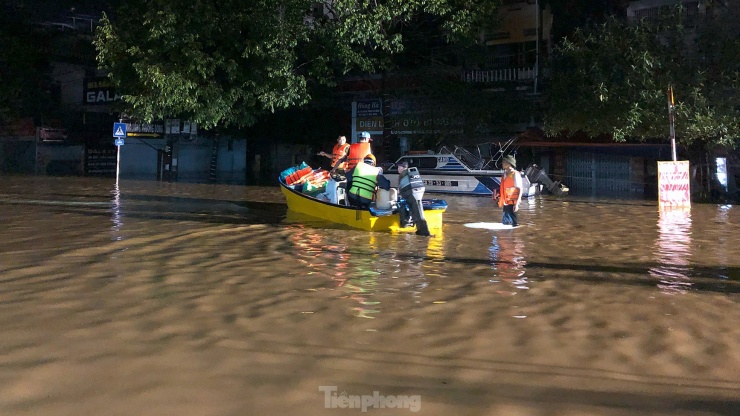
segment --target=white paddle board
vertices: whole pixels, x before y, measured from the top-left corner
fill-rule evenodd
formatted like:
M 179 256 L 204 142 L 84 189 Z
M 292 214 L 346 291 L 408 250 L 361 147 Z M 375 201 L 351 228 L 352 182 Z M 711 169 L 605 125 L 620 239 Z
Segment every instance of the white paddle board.
M 515 228 L 511 225 L 499 223 L 487 222 L 478 222 L 476 223 L 468 223 L 464 224 L 465 227 L 472 228 L 482 229 L 495 230 L 499 230 L 510 229 Z

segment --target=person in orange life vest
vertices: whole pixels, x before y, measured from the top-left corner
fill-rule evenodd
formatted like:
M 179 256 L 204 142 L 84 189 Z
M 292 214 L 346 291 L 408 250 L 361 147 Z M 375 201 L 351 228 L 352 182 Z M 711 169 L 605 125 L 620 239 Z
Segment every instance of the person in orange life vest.
M 332 159 L 331 166 L 333 167 L 336 165 L 340 158 L 344 157 L 347 153 L 350 145 L 346 143 L 346 137 L 342 135 L 337 138 L 337 144 L 334 146 L 331 154 L 322 151 L 317 154 Z M 346 161 L 338 165 L 337 169 L 340 173 L 344 173 L 346 169 Z
M 516 161 L 513 155 L 507 155 L 503 157 L 502 165 L 504 169 L 504 174 L 501 179 L 500 187 L 498 195 L 498 204 L 503 210 L 502 223 L 511 225 L 515 227 L 519 225 L 517 214 L 520 204 L 523 184 L 521 175 L 516 169 Z
M 349 146 L 346 154 L 335 163 L 332 169 L 331 174 L 336 171 L 338 164 L 346 162 L 346 171 L 349 171 L 354 168 L 357 164 L 362 162 L 365 157 L 372 154 L 370 143 L 369 142 L 373 140 L 367 131 L 362 132 L 358 143 L 354 143 Z
M 371 147 L 369 142 L 373 140 L 367 131 L 363 131 L 361 135 L 358 143 L 354 143 L 350 145 L 346 154 L 344 157 L 339 159 L 330 172 L 333 175 L 336 171 L 339 164 L 346 161 L 346 189 L 349 190 L 352 184 L 352 171 L 357 164 L 362 162 L 368 155 L 375 159 L 372 153 Z

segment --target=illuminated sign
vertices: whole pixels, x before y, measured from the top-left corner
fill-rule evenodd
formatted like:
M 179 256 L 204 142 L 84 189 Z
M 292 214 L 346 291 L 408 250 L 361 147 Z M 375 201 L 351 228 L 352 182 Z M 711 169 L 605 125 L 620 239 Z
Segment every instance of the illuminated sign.
M 140 123 L 126 123 L 126 137 L 147 137 L 156 138 L 161 137 L 164 132 L 164 127 L 162 124 Z
M 659 205 L 661 209 L 677 208 L 682 207 L 690 207 L 690 186 L 689 161 L 658 161 L 658 168 Z
M 83 103 L 87 105 L 106 105 L 120 99 L 120 96 L 116 95 L 113 85 L 107 77 L 96 77 L 94 78 L 87 78 L 84 80 L 83 91 Z

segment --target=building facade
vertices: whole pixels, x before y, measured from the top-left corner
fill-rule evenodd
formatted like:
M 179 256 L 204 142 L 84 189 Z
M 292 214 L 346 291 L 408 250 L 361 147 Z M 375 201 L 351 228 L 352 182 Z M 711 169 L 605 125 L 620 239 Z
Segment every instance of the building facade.
M 97 69 L 93 44 L 94 29 L 99 25 L 99 17 L 73 14 L 53 20 L 36 23 L 35 29 L 48 34 L 51 41 L 47 48 L 50 62 L 50 76 L 52 84 L 58 91 L 59 102 L 55 117 L 21 120 L 0 131 L 0 171 L 6 172 L 57 175 L 115 176 L 117 152 L 113 137 L 113 123 L 126 121 L 129 127 L 121 151 L 120 176 L 146 179 L 217 180 L 244 182 L 246 175 L 246 138 L 231 136 L 217 137 L 198 130 L 196 125 L 183 120 L 166 120 L 143 126 L 114 111 L 114 103 L 120 99 L 105 72 Z

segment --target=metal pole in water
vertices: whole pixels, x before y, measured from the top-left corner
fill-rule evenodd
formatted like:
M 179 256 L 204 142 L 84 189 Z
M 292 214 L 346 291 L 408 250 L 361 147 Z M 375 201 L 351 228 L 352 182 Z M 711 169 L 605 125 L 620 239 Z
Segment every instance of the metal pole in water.
M 114 143 L 117 148 L 116 173 L 116 185 L 119 181 L 120 166 L 120 162 L 121 146 L 124 145 L 124 138 L 127 136 L 126 131 L 127 129 L 126 124 L 122 123 L 122 119 L 119 119 L 119 122 L 113 124 L 113 131 Z
M 672 84 L 668 86 L 668 108 L 669 112 L 670 132 L 671 145 L 672 155 L 672 160 L 677 162 L 677 157 L 675 135 L 675 106 L 673 90 Z
M 539 1 L 537 0 L 535 1 L 536 27 L 536 51 L 535 58 L 534 91 L 534 95 L 537 95 L 538 91 L 539 64 L 540 46 L 540 18 Z
M 116 173 L 116 183 L 117 185 L 119 181 L 120 163 L 120 154 L 121 146 L 119 145 L 115 147 L 117 147 L 117 154 Z

